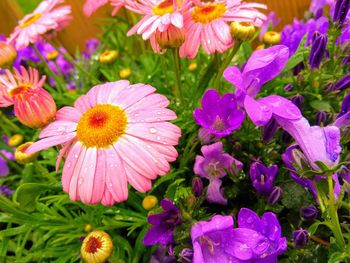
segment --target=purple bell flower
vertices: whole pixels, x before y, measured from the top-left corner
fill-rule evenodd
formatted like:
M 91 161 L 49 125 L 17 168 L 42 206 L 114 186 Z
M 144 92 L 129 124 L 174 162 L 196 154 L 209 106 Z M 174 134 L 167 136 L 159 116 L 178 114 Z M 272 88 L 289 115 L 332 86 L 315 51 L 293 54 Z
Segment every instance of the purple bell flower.
M 284 87 L 284 91 L 289 92 L 293 90 L 293 85 L 292 84 L 288 84 Z
M 202 109 L 198 108 L 194 110 L 193 115 L 195 120 L 197 124 L 208 130 L 218 138 L 226 136 L 230 134 L 235 130 L 239 129 L 241 125 L 244 120 L 245 116 L 243 111 L 237 108 L 237 104 L 236 99 L 234 94 L 228 93 L 221 97 L 219 93 L 215 90 L 210 89 L 203 95 L 202 102 Z
M 152 255 L 149 263 L 175 263 L 177 262 L 175 257 L 174 255 L 170 255 L 168 250 L 166 246 L 164 246 L 160 245 Z
M 325 34 L 320 34 L 319 32 L 315 32 L 314 36 L 313 34 L 312 47 L 310 53 L 309 60 L 309 64 L 312 69 L 316 69 L 319 68 L 322 61 L 325 55 L 327 50 L 326 50 L 328 39 L 327 35 Z
M 281 237 L 281 228 L 276 216 L 270 212 L 265 213 L 260 220 L 256 213 L 246 208 L 242 208 L 238 215 L 238 228 L 233 228 L 234 224 L 232 216 L 225 216 L 217 215 L 207 222 L 203 221 L 196 223 L 191 230 L 191 235 L 194 253 L 193 260 L 194 263 L 201 263 L 218 262 L 222 263 L 235 262 L 277 262 L 277 256 L 284 253 L 287 248 L 286 238 Z
M 297 94 L 291 98 L 292 103 L 297 106 L 300 110 L 302 109 L 302 105 L 304 101 L 304 97 L 302 95 L 298 94 Z
M 182 222 L 181 217 L 181 212 L 173 203 L 173 202 L 168 199 L 163 199 L 160 203 L 161 207 L 163 208 L 164 212 L 157 214 L 153 214 L 148 216 L 148 223 L 153 225 L 148 231 L 145 236 L 143 240 L 144 245 L 149 246 L 156 245 L 154 244 L 168 245 L 174 242 L 173 232 L 176 226 Z
M 319 126 L 325 126 L 327 124 L 328 114 L 326 112 L 322 111 L 317 111 L 316 116 L 316 122 L 315 124 Z
M 318 210 L 315 206 L 311 205 L 310 206 L 306 206 L 302 207 L 300 211 L 301 215 L 304 219 L 311 220 L 315 220 L 317 218 L 318 214 Z
M 304 248 L 307 244 L 309 239 L 307 230 L 300 228 L 299 230 L 295 230 L 293 233 L 293 240 L 295 248 L 299 249 Z
M 201 128 L 198 131 L 198 137 L 202 145 L 206 145 L 214 142 L 216 138 L 216 136 L 211 133 L 209 129 Z
M 350 0 L 337 0 L 335 6 L 333 17 L 333 21 L 337 23 L 339 24 L 337 25 L 343 25 L 344 23 L 350 8 Z
M 8 166 L 7 161 L 0 156 L 0 177 L 3 177 L 8 175 L 10 171 L 9 167 Z M 9 152 L 5 150 L 0 150 L 3 155 L 8 159 L 11 160 L 15 160 L 14 156 L 12 152 Z
M 277 186 L 274 186 L 272 190 L 268 197 L 268 199 L 267 199 L 269 204 L 273 206 L 274 205 L 281 199 L 282 195 L 282 188 Z
M 279 126 L 276 120 L 272 118 L 263 128 L 262 135 L 262 139 L 265 144 L 269 143 L 273 138 L 276 132 L 279 127 Z
M 340 172 L 338 173 L 341 178 L 349 184 L 350 184 L 350 171 L 347 167 L 343 165 L 341 168 L 342 168 Z
M 192 263 L 193 261 L 193 250 L 189 248 L 187 248 L 183 249 L 180 253 L 179 256 L 181 260 L 181 263 Z
M 224 177 L 228 172 L 236 174 L 242 169 L 243 165 L 242 163 L 223 151 L 223 146 L 221 142 L 219 142 L 206 146 L 202 146 L 201 151 L 203 156 L 198 155 L 195 160 L 194 169 L 194 173 L 209 180 L 209 185 L 207 191 L 207 200 L 212 203 L 224 204 L 225 205 L 227 204 L 227 200 L 223 196 L 220 188 L 222 182 L 220 178 Z
M 254 187 L 257 191 L 259 195 L 263 195 L 269 196 L 273 188 L 274 181 L 279 169 L 277 165 L 271 165 L 270 167 L 266 167 L 263 163 L 259 162 L 254 162 L 250 167 L 249 174 Z
M 92 38 L 88 40 L 85 43 L 86 50 L 82 53 L 84 58 L 86 59 L 90 59 L 92 54 L 94 53 L 100 44 L 100 41 L 96 38 Z

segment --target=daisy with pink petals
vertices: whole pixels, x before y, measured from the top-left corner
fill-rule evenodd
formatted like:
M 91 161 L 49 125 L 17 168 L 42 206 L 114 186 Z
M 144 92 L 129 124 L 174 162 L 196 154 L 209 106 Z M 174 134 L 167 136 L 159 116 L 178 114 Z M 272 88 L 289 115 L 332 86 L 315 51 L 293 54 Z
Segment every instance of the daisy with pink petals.
M 8 40 L 9 44 L 14 44 L 17 49 L 23 48 L 28 46 L 29 44 L 34 43 L 39 40 L 41 36 L 52 30 L 58 31 L 62 29 L 67 26 L 70 21 L 72 17 L 70 15 L 71 11 L 71 7 L 67 5 L 59 5 L 65 1 L 63 0 L 43 0 L 38 6 L 32 13 L 27 15 L 22 19 L 20 20 L 18 25 L 10 36 Z
M 6 69 L 5 74 L 0 75 L 0 107 L 6 107 L 14 105 L 14 111 L 15 115 L 19 120 L 22 123 L 32 128 L 40 128 L 45 126 L 55 118 L 56 110 L 56 105 L 52 97 L 43 87 L 46 77 L 45 75 L 40 79 L 39 73 L 36 69 L 30 68 L 28 72 L 24 67 L 20 67 L 20 71 L 14 68 L 14 74 L 7 70 Z
M 234 21 L 245 22 L 250 22 L 255 26 L 260 27 L 266 18 L 267 17 L 255 8 L 267 9 L 264 4 L 254 3 L 243 3 L 239 0 L 218 0 L 207 2 L 197 0 L 193 0 L 195 6 L 188 12 L 184 15 L 184 25 L 186 33 L 186 39 L 180 50 L 180 56 L 183 57 L 194 58 L 199 50 L 200 44 L 207 54 L 212 54 L 216 52 L 223 53 L 233 45 L 234 41 L 230 33 L 230 28 L 229 23 Z
M 155 52 L 160 52 L 161 50 L 158 44 L 156 37 L 156 32 L 164 32 L 168 30 L 174 31 L 174 28 L 183 29 L 183 14 L 186 10 L 190 8 L 192 4 L 190 1 L 174 0 L 156 0 L 152 1 L 148 0 L 142 0 L 138 1 L 128 1 L 126 5 L 127 8 L 137 13 L 144 15 L 144 17 L 132 28 L 131 28 L 127 34 L 129 36 L 136 34 L 140 34 L 144 40 L 150 39 L 152 47 Z
M 83 7 L 84 14 L 89 17 L 90 16 L 95 12 L 102 6 L 108 4 L 106 3 L 110 3 L 110 5 L 114 7 L 113 11 L 112 12 L 112 16 L 113 16 L 118 13 L 119 9 L 123 6 L 125 5 L 126 0 L 86 0 L 86 1 Z
M 130 85 L 128 81 L 119 81 L 96 86 L 86 94 L 77 99 L 73 107 L 64 107 L 57 112 L 56 120 L 43 129 L 39 136 L 40 140 L 28 148 L 27 153 L 33 153 L 57 145 L 62 145 L 57 162 L 57 169 L 62 156 L 67 155 L 63 170 L 62 179 L 63 188 L 73 201 L 80 200 L 84 203 L 89 204 L 101 203 L 105 205 L 112 205 L 116 202 L 124 202 L 128 196 L 128 183 L 140 192 L 145 192 L 151 189 L 151 181 L 159 175 L 166 175 L 170 169 L 169 162 L 176 160 L 177 152 L 174 147 L 178 142 L 181 132 L 178 127 L 168 121 L 176 119 L 176 113 L 166 108 L 169 103 L 167 98 L 155 92 L 155 88 L 149 85 L 141 84 Z

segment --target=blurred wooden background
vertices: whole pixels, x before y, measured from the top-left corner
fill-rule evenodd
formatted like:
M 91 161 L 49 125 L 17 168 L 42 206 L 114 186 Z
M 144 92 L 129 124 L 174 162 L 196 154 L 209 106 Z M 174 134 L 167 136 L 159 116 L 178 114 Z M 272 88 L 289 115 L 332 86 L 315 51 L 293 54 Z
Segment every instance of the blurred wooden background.
M 99 34 L 100 28 L 98 25 L 102 23 L 101 18 L 110 16 L 111 8 L 107 6 L 103 7 L 89 18 L 85 17 L 82 12 L 82 8 L 85 0 L 66 0 L 66 3 L 72 6 L 74 19 L 70 26 L 58 33 L 58 39 L 60 43 L 70 51 L 73 52 L 75 48 L 84 49 L 84 44 L 86 40 Z M 308 8 L 310 4 L 310 0 L 253 0 L 249 2 L 260 2 L 266 4 L 269 11 L 275 11 L 278 17 L 282 19 L 278 29 L 281 29 L 284 25 L 292 22 L 294 17 L 301 18 L 303 17 L 304 13 Z M 4 34 L 8 36 L 16 25 L 18 20 L 24 15 L 20 7 L 15 0 L 0 0 L 0 33 Z M 125 11 L 121 10 L 121 14 Z

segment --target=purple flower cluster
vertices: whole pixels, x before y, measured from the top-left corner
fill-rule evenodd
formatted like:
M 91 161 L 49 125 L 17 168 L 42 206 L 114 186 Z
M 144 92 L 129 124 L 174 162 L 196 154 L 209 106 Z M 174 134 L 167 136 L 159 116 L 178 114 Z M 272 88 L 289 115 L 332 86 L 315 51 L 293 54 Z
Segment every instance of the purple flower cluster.
M 235 262 L 277 262 L 277 257 L 285 252 L 287 248 L 287 243 L 286 238 L 281 236 L 281 227 L 275 214 L 267 211 L 260 219 L 258 215 L 252 211 L 246 208 L 242 208 L 238 215 L 238 227 L 234 229 L 234 222 L 232 216 L 226 216 L 216 215 L 211 220 L 198 222 L 192 227 L 191 232 L 192 241 L 194 253 L 193 260 L 194 263 L 211 263 L 218 262 L 222 263 Z

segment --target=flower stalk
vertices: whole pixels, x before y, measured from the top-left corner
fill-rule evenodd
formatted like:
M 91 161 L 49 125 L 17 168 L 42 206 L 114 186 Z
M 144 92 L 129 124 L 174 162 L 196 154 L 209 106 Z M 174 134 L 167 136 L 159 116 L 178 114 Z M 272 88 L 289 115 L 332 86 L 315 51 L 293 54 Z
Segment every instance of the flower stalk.
M 178 99 L 181 104 L 183 104 L 183 98 L 181 84 L 181 61 L 179 55 L 179 49 L 177 48 L 173 48 L 171 49 L 173 62 L 174 68 L 175 78 L 176 80 L 175 85 L 174 96 Z

